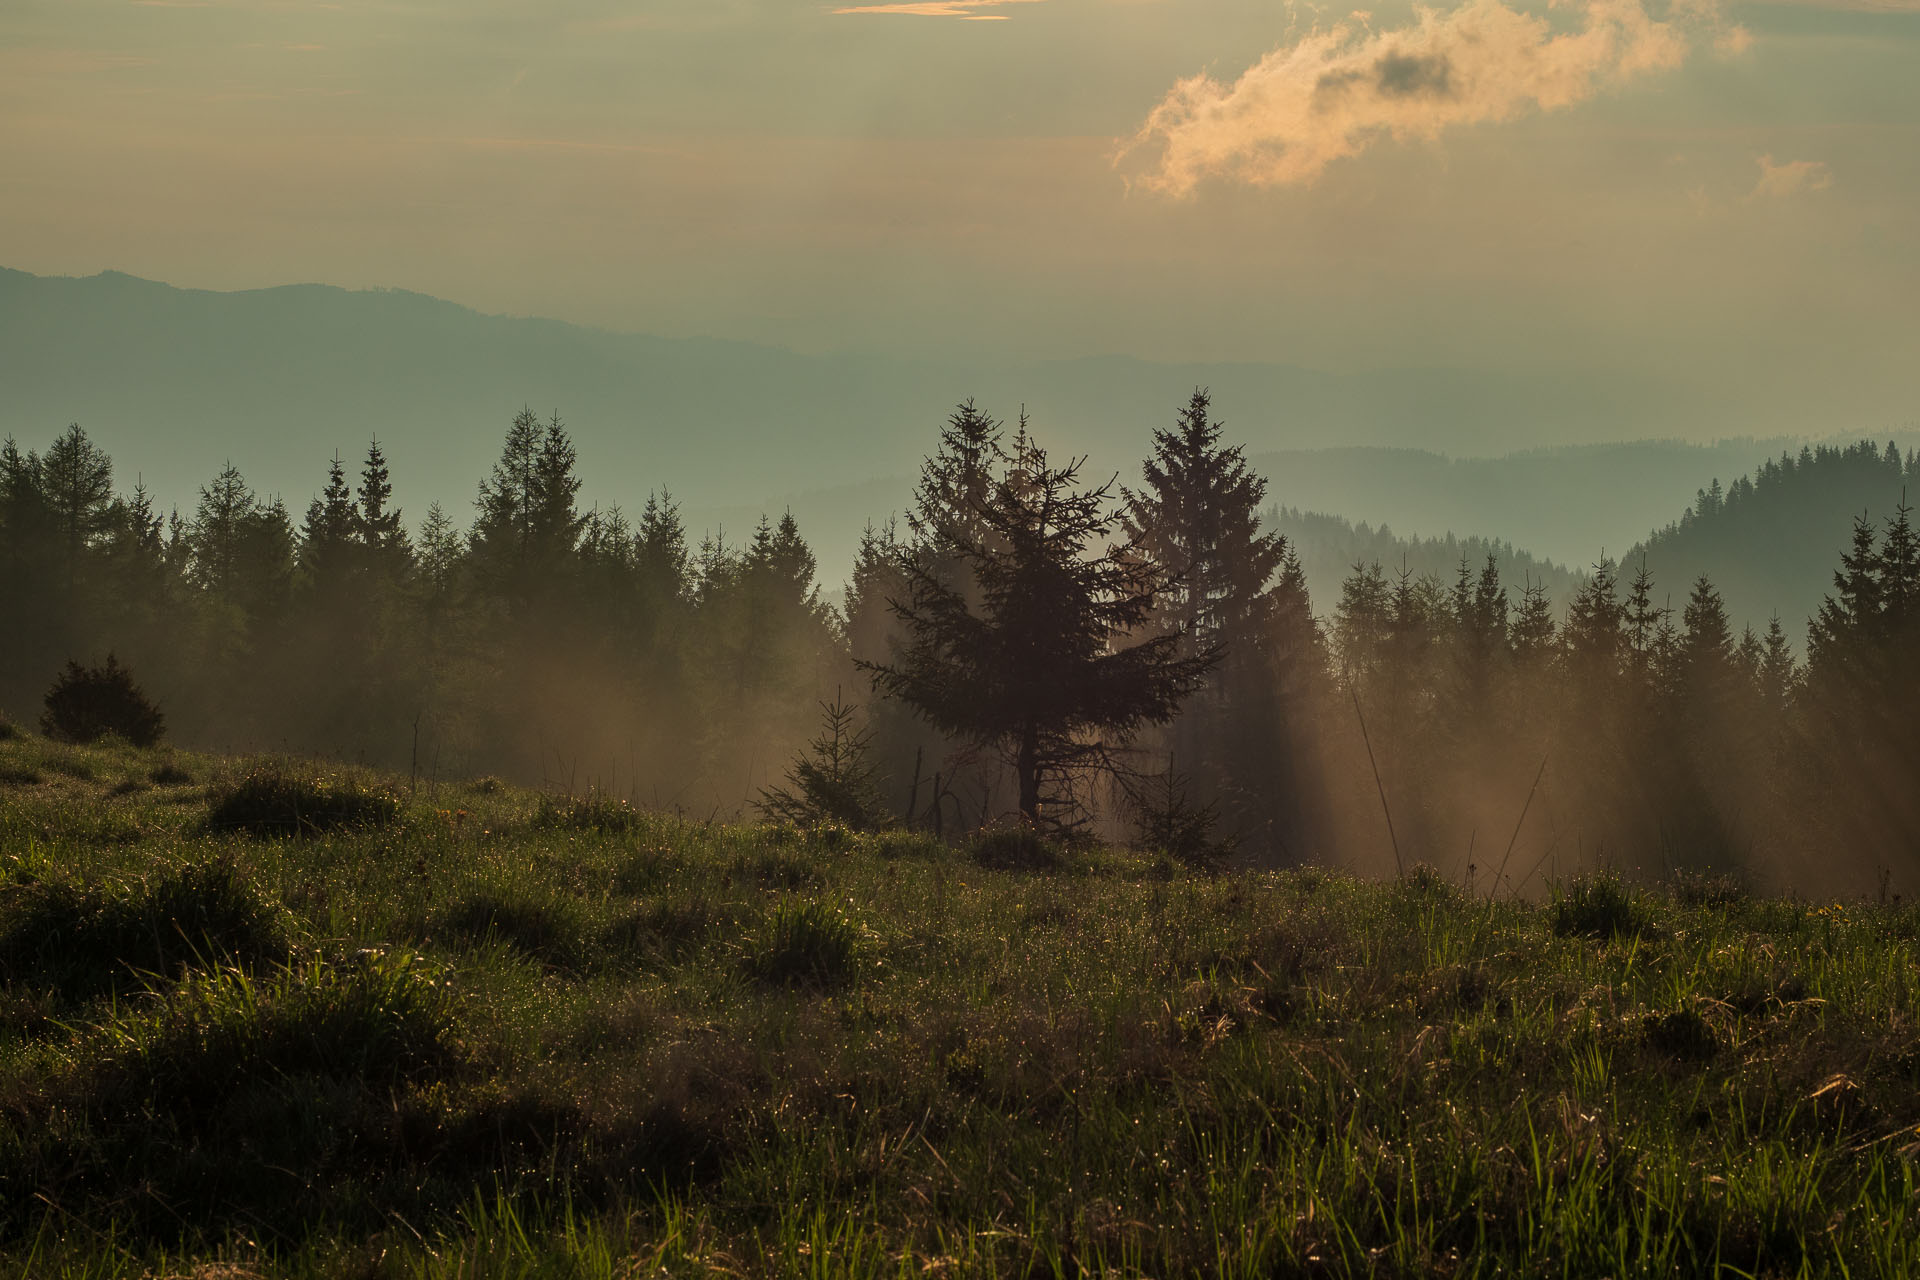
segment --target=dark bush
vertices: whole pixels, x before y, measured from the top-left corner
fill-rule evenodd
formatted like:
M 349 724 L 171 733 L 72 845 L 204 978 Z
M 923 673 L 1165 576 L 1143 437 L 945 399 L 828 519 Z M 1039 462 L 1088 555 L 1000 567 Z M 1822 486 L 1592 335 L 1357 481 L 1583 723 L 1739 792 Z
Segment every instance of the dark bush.
M 73 997 L 136 983 L 142 974 L 176 975 L 194 963 L 250 964 L 283 957 L 287 950 L 279 913 L 224 860 L 176 867 L 149 881 L 103 887 L 44 881 L 13 890 L 0 911 L 0 976 L 11 982 L 54 987 Z
M 749 943 L 745 959 L 752 975 L 769 983 L 826 987 L 840 985 L 852 977 L 858 956 L 860 936 L 856 925 L 835 908 L 815 901 L 789 900 L 774 907 L 764 918 L 757 934 Z
M 0 712 L 0 741 L 14 740 L 20 736 L 20 730 L 4 712 Z
M 974 863 L 988 869 L 1029 871 L 1057 869 L 1063 859 L 1059 844 L 1031 826 L 1023 824 L 990 829 L 975 836 L 969 848 Z
M 213 799 L 207 825 L 215 831 L 242 831 L 259 837 L 309 834 L 342 829 L 387 826 L 397 821 L 401 813 L 400 799 L 391 792 L 347 775 L 298 773 L 277 762 L 264 762 L 249 770 L 240 780 L 220 789 Z
M 1602 873 L 1578 879 L 1554 891 L 1550 923 L 1556 935 L 1604 938 L 1634 936 L 1644 931 L 1648 924 L 1643 910 L 1633 893 L 1620 877 L 1612 873 Z
M 156 766 L 148 773 L 148 780 L 156 786 L 178 786 L 191 784 L 194 780 L 192 774 L 170 761 Z
M 87 668 L 72 660 L 45 696 L 45 710 L 41 719 L 42 730 L 50 737 L 76 743 L 92 742 L 113 733 L 140 747 L 151 747 L 164 735 L 164 717 L 134 682 L 130 672 L 110 653 L 104 666 Z

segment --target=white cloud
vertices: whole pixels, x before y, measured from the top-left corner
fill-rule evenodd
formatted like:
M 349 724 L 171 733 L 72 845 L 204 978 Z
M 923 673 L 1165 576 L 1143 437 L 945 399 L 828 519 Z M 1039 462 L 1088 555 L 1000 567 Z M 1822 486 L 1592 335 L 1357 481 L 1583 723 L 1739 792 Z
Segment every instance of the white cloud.
M 1710 1 L 1674 4 L 1665 18 L 1656 18 L 1637 0 L 1576 0 L 1577 24 L 1557 30 L 1545 18 L 1509 7 L 1500 0 L 1471 0 L 1449 11 L 1418 6 L 1410 26 L 1378 31 L 1347 22 L 1271 51 L 1230 85 L 1205 74 L 1178 81 L 1122 153 L 1141 185 L 1176 196 L 1189 195 L 1204 178 L 1219 177 L 1262 186 L 1312 183 L 1332 162 L 1358 154 L 1383 138 L 1433 140 L 1447 129 L 1569 107 L 1591 98 L 1608 86 L 1680 66 L 1690 54 L 1696 28 L 1719 30 Z

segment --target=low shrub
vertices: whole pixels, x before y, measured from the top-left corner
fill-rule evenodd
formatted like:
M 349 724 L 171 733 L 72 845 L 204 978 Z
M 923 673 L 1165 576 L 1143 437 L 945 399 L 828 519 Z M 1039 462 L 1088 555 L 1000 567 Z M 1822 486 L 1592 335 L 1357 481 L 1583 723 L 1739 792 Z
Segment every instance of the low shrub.
M 1198 870 L 1214 870 L 1234 852 L 1234 840 L 1215 835 L 1220 816 L 1218 802 L 1202 802 L 1194 796 L 1191 777 L 1174 769 L 1171 759 L 1163 773 L 1122 779 L 1126 804 L 1136 828 L 1139 846 Z
M 167 761 L 155 766 L 149 771 L 148 780 L 156 786 L 177 786 L 190 785 L 194 780 L 193 775 L 173 762 Z
M 113 733 L 138 747 L 151 747 L 164 735 L 164 716 L 137 685 L 130 674 L 111 653 L 103 666 L 87 668 L 72 660 L 46 695 L 41 728 L 50 737 L 76 743 L 89 743 Z
M 16 739 L 21 736 L 20 730 L 4 712 L 0 712 L 0 741 L 7 741 Z
M 1619 876 L 1609 872 L 1580 878 L 1554 890 L 1550 915 L 1552 929 L 1557 935 L 1605 938 L 1634 936 L 1644 931 L 1649 923 L 1636 896 Z
M 241 831 L 258 837 L 304 835 L 342 829 L 389 826 L 398 820 L 403 807 L 397 794 L 346 774 L 298 772 L 279 762 L 258 763 L 234 783 L 219 789 L 211 801 L 208 825 L 214 831 Z
M 1061 846 L 1031 826 L 1022 824 L 989 829 L 975 836 L 969 847 L 970 856 L 977 865 L 987 869 L 1024 871 L 1050 870 L 1057 868 L 1063 861 Z
M 861 946 L 858 927 L 835 907 L 815 901 L 790 899 L 775 906 L 763 919 L 760 929 L 747 945 L 746 961 L 749 971 L 758 979 L 774 984 L 826 987 L 841 985 L 852 978 Z
M 252 964 L 284 957 L 287 950 L 281 914 L 224 859 L 176 867 L 150 880 L 107 886 L 81 886 L 59 881 L 40 881 L 12 890 L 0 911 L 0 976 L 8 981 L 55 988 L 75 998 L 138 982 L 144 974 L 175 975 L 198 963 Z

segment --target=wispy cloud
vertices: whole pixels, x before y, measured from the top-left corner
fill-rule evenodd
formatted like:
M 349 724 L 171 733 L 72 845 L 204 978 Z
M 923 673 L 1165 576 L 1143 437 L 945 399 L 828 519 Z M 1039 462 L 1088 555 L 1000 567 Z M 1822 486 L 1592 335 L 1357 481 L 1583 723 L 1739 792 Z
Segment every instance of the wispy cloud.
M 1832 175 L 1827 163 L 1820 161 L 1801 160 L 1776 163 L 1770 153 L 1756 157 L 1762 173 L 1748 199 L 1782 199 L 1802 193 L 1827 189 L 1832 185 Z
M 982 13 L 977 10 L 1012 4 L 1038 3 L 1042 0 L 910 0 L 910 2 L 844 7 L 833 9 L 833 14 L 886 14 L 957 18 L 976 21 L 1005 21 L 1009 15 L 994 13 Z
M 1502 0 L 1472 0 L 1452 10 L 1417 7 L 1410 26 L 1380 31 L 1367 29 L 1364 15 L 1270 52 L 1230 85 L 1205 74 L 1179 81 L 1148 117 L 1121 157 L 1148 188 L 1183 197 L 1209 176 L 1265 186 L 1313 183 L 1332 162 L 1358 154 L 1382 138 L 1429 140 L 1454 127 L 1513 119 L 1531 112 L 1560 110 L 1589 99 L 1608 86 L 1682 65 L 1700 29 L 1724 33 L 1708 0 L 1681 1 L 1657 19 L 1637 0 L 1578 0 L 1568 7 L 1577 20 L 1557 31 L 1545 18 L 1508 7 Z
M 1859 13 L 1920 14 L 1920 0 L 1754 0 L 1754 2 L 1776 7 L 1805 7 Z

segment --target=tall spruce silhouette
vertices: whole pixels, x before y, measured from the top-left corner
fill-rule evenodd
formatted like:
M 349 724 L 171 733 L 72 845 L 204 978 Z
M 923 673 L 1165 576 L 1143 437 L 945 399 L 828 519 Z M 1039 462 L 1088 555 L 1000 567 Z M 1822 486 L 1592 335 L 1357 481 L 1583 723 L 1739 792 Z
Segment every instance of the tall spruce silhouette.
M 1128 546 L 1108 547 L 1116 522 L 1108 507 L 1112 486 L 1079 488 L 1079 460 L 1055 468 L 1023 422 L 1009 461 L 978 512 L 978 531 L 951 531 L 951 550 L 978 590 L 978 605 L 931 562 L 909 560 L 909 597 L 895 604 L 908 636 L 902 653 L 894 661 L 862 663 L 881 692 L 903 699 L 944 732 L 1003 751 L 1016 776 L 1018 814 L 1028 822 L 1062 825 L 1074 817 L 1073 774 L 1110 761 L 1110 748 L 1127 743 L 1144 723 L 1165 723 L 1218 659 L 1217 649 L 1183 656 L 1184 634 L 1175 628 L 1129 643 L 1152 615 L 1162 571 Z

